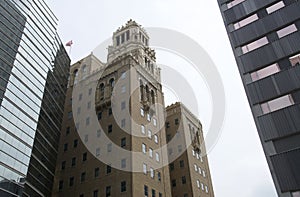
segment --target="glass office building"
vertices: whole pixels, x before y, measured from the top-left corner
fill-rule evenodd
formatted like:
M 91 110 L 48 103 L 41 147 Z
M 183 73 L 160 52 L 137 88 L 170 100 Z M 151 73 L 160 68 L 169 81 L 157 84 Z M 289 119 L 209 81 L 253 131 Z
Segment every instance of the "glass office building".
M 57 151 L 65 97 L 70 60 L 56 32 L 57 20 L 43 0 L 0 0 L 0 196 L 50 196 L 53 182 Z
M 300 1 L 296 0 L 218 0 L 220 8 L 244 86 L 261 141 L 277 191 L 278 195 L 282 197 L 300 197 L 300 82 L 300 5 Z

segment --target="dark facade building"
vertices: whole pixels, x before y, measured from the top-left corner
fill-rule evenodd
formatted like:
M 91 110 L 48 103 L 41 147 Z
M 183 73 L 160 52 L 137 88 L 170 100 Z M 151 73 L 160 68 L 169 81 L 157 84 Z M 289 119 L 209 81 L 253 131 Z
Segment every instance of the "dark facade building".
M 300 1 L 290 0 L 218 0 L 219 5 L 236 60 L 257 128 L 276 188 L 279 196 L 290 197 L 300 196 L 300 104 L 300 68 L 299 64 L 300 58 Z
M 70 60 L 56 32 L 57 20 L 43 0 L 31 1 L 33 0 L 0 0 L 0 196 L 51 196 L 51 192 L 54 176 L 60 130 L 63 114 L 63 110 L 69 70 Z

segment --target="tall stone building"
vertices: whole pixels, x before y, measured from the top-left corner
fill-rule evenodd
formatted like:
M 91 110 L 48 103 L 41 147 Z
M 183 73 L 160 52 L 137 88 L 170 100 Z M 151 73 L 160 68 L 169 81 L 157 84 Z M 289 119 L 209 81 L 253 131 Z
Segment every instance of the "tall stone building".
M 53 196 L 69 196 L 73 195 L 82 197 L 87 196 L 99 197 L 119 196 L 138 197 L 142 196 L 161 197 L 172 197 L 169 165 L 168 146 L 166 141 L 164 96 L 162 90 L 160 70 L 156 64 L 155 51 L 149 47 L 149 37 L 144 29 L 134 21 L 130 20 L 123 26 L 113 33 L 112 46 L 108 47 L 107 63 L 100 62 L 93 53 L 72 65 L 68 90 L 65 105 L 64 120 L 61 138 L 53 192 Z M 202 193 L 207 196 L 213 196 L 207 160 L 203 157 L 204 164 L 199 159 L 199 153 L 197 157 L 186 160 L 193 162 L 192 166 L 197 163 L 197 172 L 192 172 L 187 175 L 187 182 L 194 182 L 189 191 L 185 189 L 190 196 Z M 190 146 L 184 157 L 193 152 Z M 198 125 L 197 120 L 192 119 L 193 124 Z M 198 176 L 200 171 L 206 178 Z M 185 168 L 187 172 L 191 168 Z
M 201 122 L 181 103 L 178 102 L 171 105 L 166 108 L 167 117 L 166 118 L 166 129 L 168 148 L 170 176 L 172 196 L 175 197 L 213 197 L 214 195 L 212 183 L 205 146 Z
M 286 197 L 296 197 L 300 196 L 300 111 L 299 105 L 300 99 L 300 69 L 299 65 L 300 61 L 300 1 L 290 0 L 218 0 L 219 5 L 236 60 L 237 64 L 248 99 L 270 170 L 279 196 Z
M 0 196 L 51 196 L 51 189 L 53 184 L 60 132 L 62 120 L 65 95 L 67 84 L 70 65 L 70 60 L 56 32 L 57 22 L 56 18 L 43 0 L 30 1 L 6 0 L 0 0 Z

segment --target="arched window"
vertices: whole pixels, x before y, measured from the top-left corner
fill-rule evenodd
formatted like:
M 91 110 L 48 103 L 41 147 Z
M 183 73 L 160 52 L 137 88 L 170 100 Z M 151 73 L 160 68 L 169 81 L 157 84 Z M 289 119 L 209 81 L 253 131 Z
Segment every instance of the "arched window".
M 111 94 L 112 94 L 115 83 L 114 78 L 112 78 L 109 80 L 110 90 Z
M 155 95 L 153 90 L 151 90 L 151 103 L 154 104 L 155 104 Z
M 150 93 L 148 85 L 146 85 L 146 91 L 147 101 L 151 102 L 150 101 Z
M 76 69 L 73 74 L 74 81 L 73 85 L 74 83 L 74 85 L 78 83 L 78 70 Z

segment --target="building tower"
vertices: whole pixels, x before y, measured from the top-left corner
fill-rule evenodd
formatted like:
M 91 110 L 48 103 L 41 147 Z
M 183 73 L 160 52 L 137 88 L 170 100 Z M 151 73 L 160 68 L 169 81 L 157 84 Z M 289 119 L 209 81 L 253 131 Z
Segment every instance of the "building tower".
M 214 195 L 208 162 L 207 156 L 204 154 L 206 153 L 203 136 L 202 125 L 198 119 L 181 103 L 178 102 L 171 105 L 166 108 L 167 115 L 166 122 L 166 130 L 168 146 L 169 163 L 171 186 L 172 196 L 193 197 L 205 196 L 213 197 Z
M 242 80 L 257 128 L 269 167 L 279 196 L 290 197 L 300 196 L 300 120 L 300 110 L 299 106 L 300 98 L 300 68 L 299 64 L 300 46 L 300 2 L 292 0 L 270 0 L 266 1 L 256 0 L 218 0 L 219 5 L 236 60 Z
M 51 188 L 53 183 L 60 131 L 62 120 L 64 103 L 70 60 L 56 32 L 57 20 L 43 0 L 32 1 L 6 0 L 0 0 L 0 196 L 51 196 Z
M 160 77 L 160 69 L 156 66 L 155 51 L 149 48 L 149 38 L 145 30 L 131 19 L 127 24 L 114 32 L 112 45 L 108 49 L 107 63 L 103 63 L 92 54 L 74 64 L 71 68 L 71 76 L 65 105 L 64 120 L 61 138 L 53 192 L 54 196 L 68 196 L 73 195 L 82 197 L 87 196 L 123 196 L 133 197 L 148 196 L 167 197 L 171 196 L 168 164 L 167 149 L 161 149 L 166 143 L 166 135 L 164 127 L 164 102 Z M 84 86 L 95 82 L 95 87 Z

